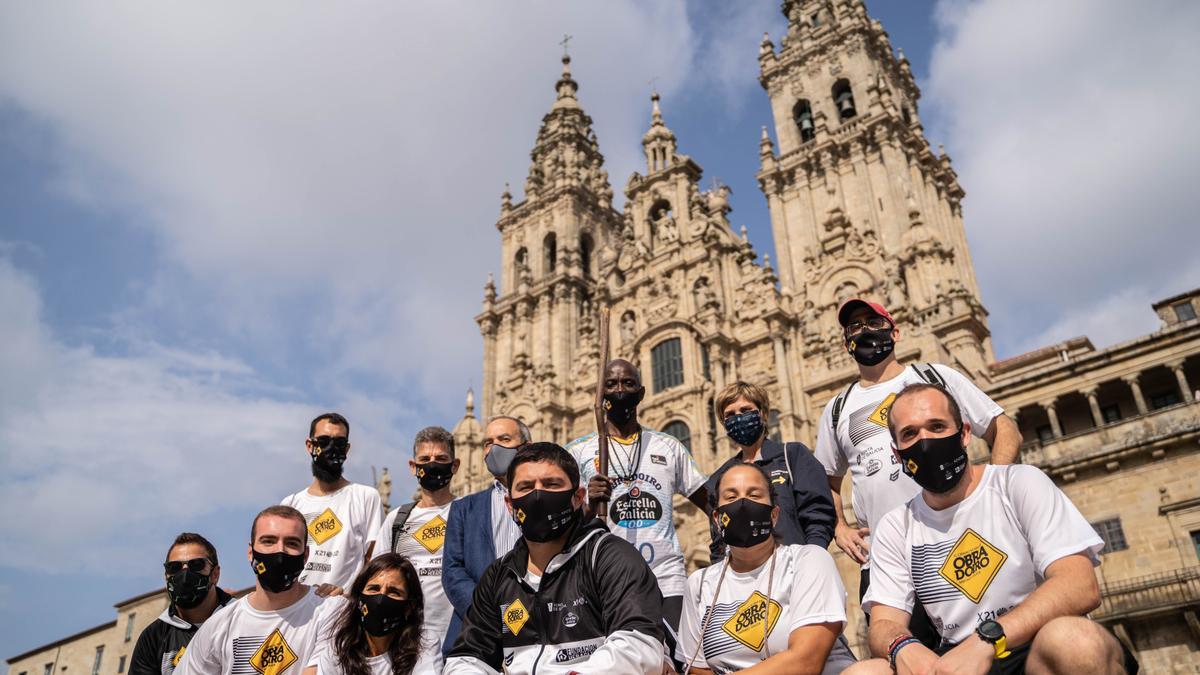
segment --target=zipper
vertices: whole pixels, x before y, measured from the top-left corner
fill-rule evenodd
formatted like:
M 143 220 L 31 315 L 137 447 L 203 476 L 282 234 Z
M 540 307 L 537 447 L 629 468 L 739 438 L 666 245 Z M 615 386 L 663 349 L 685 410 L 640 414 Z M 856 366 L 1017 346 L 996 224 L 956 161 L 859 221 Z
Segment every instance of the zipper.
M 531 675 L 537 675 L 538 666 L 545 649 L 547 637 L 541 617 L 541 612 L 539 610 L 541 605 L 540 598 L 540 590 L 546 580 L 544 576 L 539 584 L 539 590 L 535 591 L 533 596 L 535 611 L 534 615 L 537 628 L 539 632 L 540 640 L 539 650 L 535 659 L 532 670 Z

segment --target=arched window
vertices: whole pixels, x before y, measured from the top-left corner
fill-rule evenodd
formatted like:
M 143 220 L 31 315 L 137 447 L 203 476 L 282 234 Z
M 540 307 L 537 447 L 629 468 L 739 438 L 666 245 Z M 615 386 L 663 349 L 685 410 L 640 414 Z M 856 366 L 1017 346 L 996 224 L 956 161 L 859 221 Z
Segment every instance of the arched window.
M 681 340 L 677 338 L 671 338 L 660 343 L 651 349 L 653 391 L 656 393 L 684 383 L 683 362 L 681 348 Z
M 663 432 L 675 438 L 691 453 L 690 438 L 690 431 L 688 426 L 683 421 L 673 421 L 664 427 Z
M 594 248 L 593 240 L 589 234 L 585 233 L 580 235 L 580 243 L 579 247 L 580 253 L 580 260 L 583 273 L 586 278 L 592 278 L 592 255 Z
M 812 111 L 809 101 L 805 100 L 798 101 L 793 110 L 794 119 L 799 130 L 802 142 L 806 142 L 812 140 L 815 136 L 815 129 Z
M 546 235 L 543 243 L 544 259 L 544 272 L 547 276 L 553 274 L 556 270 L 557 257 L 556 236 L 553 232 Z
M 849 82 L 845 79 L 840 79 L 833 85 L 832 92 L 833 99 L 841 121 L 845 121 L 857 115 L 854 99 Z

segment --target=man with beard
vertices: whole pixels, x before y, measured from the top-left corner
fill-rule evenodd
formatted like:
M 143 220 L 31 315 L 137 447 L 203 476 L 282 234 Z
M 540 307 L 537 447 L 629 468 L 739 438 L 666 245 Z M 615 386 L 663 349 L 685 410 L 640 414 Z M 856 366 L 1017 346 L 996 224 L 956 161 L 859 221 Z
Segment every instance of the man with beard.
M 299 582 L 310 550 L 306 543 L 310 535 L 305 517 L 293 507 L 278 505 L 263 510 L 254 518 L 247 558 L 256 576 L 256 588 L 246 596 L 234 601 L 203 623 L 184 652 L 175 671 L 177 675 L 230 675 L 234 673 L 260 673 L 264 675 L 300 672 L 314 656 L 319 634 L 326 632 L 345 602 L 342 598 L 327 598 L 317 594 L 316 589 Z
M 984 466 L 969 463 L 966 447 L 972 432 L 955 399 L 941 386 L 919 383 L 905 386 L 893 399 L 889 429 L 894 454 L 904 473 L 920 487 L 917 495 L 873 524 L 871 585 L 863 605 L 873 618 L 867 641 L 876 659 L 860 663 L 845 672 L 857 674 L 962 673 L 1006 675 L 1030 672 L 1060 675 L 1137 673 L 1137 662 L 1108 631 L 1085 617 L 1102 602 L 1095 571 L 1104 542 L 1062 491 L 1038 468 L 1024 465 Z M 914 602 L 922 601 L 939 634 L 941 644 L 930 650 L 907 629 Z
M 945 365 L 924 363 L 905 366 L 898 364 L 894 348 L 901 334 L 890 314 L 880 304 L 856 298 L 843 303 L 837 317 L 844 331 L 846 349 L 858 364 L 859 378 L 826 405 L 819 422 L 815 455 L 826 470 L 836 513 L 834 538 L 840 549 L 861 566 L 859 600 L 870 585 L 869 540 L 870 528 L 892 509 L 908 501 L 919 492 L 919 486 L 904 473 L 891 449 L 891 439 L 888 433 L 889 410 L 898 393 L 908 384 L 931 383 L 945 388 L 959 403 L 973 433 L 988 443 L 995 465 L 1016 462 L 1021 437 L 1016 425 L 995 402 L 958 371 Z M 938 639 L 919 602 L 912 610 L 912 634 L 932 646 Z M 840 492 L 846 470 L 850 471 L 856 528 L 846 523 Z
M 314 478 L 308 487 L 283 499 L 281 504 L 295 508 L 303 514 L 308 524 L 310 555 L 299 582 L 317 587 L 322 595 L 338 594 L 349 585 L 370 555 L 370 540 L 380 525 L 382 509 L 378 491 L 372 487 L 351 483 L 343 477 L 343 468 L 351 447 L 348 440 L 349 423 L 341 414 L 330 412 L 316 417 L 310 425 L 310 433 L 305 442 Z
M 609 533 L 602 524 L 584 514 L 585 493 L 576 461 L 562 447 L 541 441 L 522 448 L 512 460 L 507 475 L 510 492 L 506 500 L 511 517 L 519 524 L 522 536 L 512 550 L 489 566 L 476 588 L 463 628 L 448 657 L 444 675 L 489 674 L 527 675 L 533 673 L 610 673 L 614 675 L 658 675 L 664 671 L 661 599 L 654 576 L 632 545 Z
M 634 545 L 655 574 L 663 597 L 663 616 L 669 625 L 668 646 L 673 648 L 681 614 L 686 575 L 683 555 L 674 526 L 672 499 L 674 494 L 684 495 L 708 515 L 706 478 L 698 469 L 688 450 L 675 437 L 642 427 L 636 409 L 646 393 L 638 372 L 630 361 L 618 359 L 607 363 L 602 385 L 609 443 L 609 477 L 599 473 L 598 435 L 594 433 L 572 442 L 566 448 L 579 464 L 581 476 L 588 484 L 588 512 L 595 513 L 602 503 L 608 503 L 607 524 L 613 533 Z
M 442 586 L 442 565 L 443 551 L 453 498 L 449 484 L 460 463 L 455 457 L 455 446 L 452 434 L 441 426 L 431 426 L 418 432 L 414 441 L 413 458 L 409 462 L 410 469 L 417 478 L 419 487 L 419 500 L 399 506 L 388 515 L 373 539 L 373 558 L 389 553 L 399 553 L 411 562 L 416 570 L 422 590 L 424 613 L 424 636 L 422 649 L 427 651 L 428 661 L 440 671 L 442 641 L 448 627 L 453 610 Z
M 207 539 L 198 534 L 185 532 L 177 536 L 168 551 L 163 567 L 169 604 L 160 616 L 142 631 L 134 648 L 129 668 L 130 675 L 171 675 L 189 643 L 198 629 L 216 610 L 232 601 L 232 597 L 217 586 L 220 576 L 220 570 L 216 549 Z

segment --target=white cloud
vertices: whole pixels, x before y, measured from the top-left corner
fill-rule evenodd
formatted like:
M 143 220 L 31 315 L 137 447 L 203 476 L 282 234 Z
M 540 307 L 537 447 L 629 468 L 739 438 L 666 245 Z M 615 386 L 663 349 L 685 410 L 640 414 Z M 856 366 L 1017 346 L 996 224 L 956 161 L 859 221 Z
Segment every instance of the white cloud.
M 271 3 L 4 5 L 0 12 L 0 104 L 22 112 L 40 134 L 16 145 L 49 158 L 58 194 L 153 235 L 152 277 L 131 279 L 134 301 L 116 310 L 111 325 L 50 327 L 43 316 L 37 284 L 0 255 L 0 306 L 10 327 L 0 361 L 0 460 L 13 469 L 0 478 L 0 512 L 27 514 L 13 526 L 20 559 L 52 571 L 81 568 L 110 556 L 128 559 L 139 546 L 157 556 L 161 543 L 112 536 L 232 508 L 252 508 L 298 488 L 308 478 L 300 440 L 320 402 L 347 411 L 354 426 L 356 479 L 367 481 L 369 465 L 391 467 L 399 496 L 413 485 L 404 468 L 410 434 L 436 411 L 450 424 L 457 420 L 465 387 L 479 373 L 479 335 L 474 323 L 487 271 L 497 267 L 499 194 L 506 180 L 519 192 L 539 121 L 553 101 L 561 35 L 571 33 L 572 68 L 617 189 L 643 162 L 639 141 L 648 121 L 648 80 L 655 75 L 666 99 L 698 78 L 710 92 L 732 99 L 752 88 L 761 8 L 721 9 L 722 26 L 710 36 L 714 53 L 702 58 L 685 2 L 568 4 L 546 1 L 515 6 L 508 3 Z M 281 368 L 302 373 L 293 389 L 263 375 Z M 66 344 L 58 334 L 87 335 L 112 349 Z
M 1200 111 L 1200 41 L 1200 5 L 1184 0 L 1144 3 L 1120 1 L 942 0 L 937 7 L 941 38 L 935 47 L 927 90 L 967 193 L 965 217 L 984 297 L 1003 356 L 1092 330 L 1098 346 L 1136 335 L 1156 326 L 1149 303 L 1200 283 L 1193 191 L 1195 157 L 1200 154 L 1200 129 L 1192 121 Z
M 84 204 L 128 214 L 128 221 L 151 230 L 163 255 L 143 306 L 126 309 L 133 321 L 206 326 L 253 342 L 265 357 L 296 354 L 286 344 L 311 332 L 325 353 L 346 356 L 327 366 L 411 380 L 409 388 L 440 378 L 439 403 L 456 407 L 464 389 L 478 371 L 479 337 L 471 318 L 478 311 L 487 270 L 497 268 L 498 236 L 493 226 L 505 180 L 520 190 L 539 120 L 553 102 L 561 35 L 572 34 L 573 68 L 584 107 L 592 116 L 616 186 L 642 161 L 639 140 L 648 121 L 647 78 L 656 73 L 666 94 L 684 85 L 695 48 L 683 1 L 656 3 L 478 3 L 268 3 L 7 5 L 0 20 L 0 99 L 47 123 L 53 135 L 62 193 Z
M 5 565 L 43 572 L 87 571 L 122 574 L 127 568 L 105 564 L 112 560 L 141 560 L 161 554 L 161 544 L 148 534 L 179 522 L 235 508 L 252 511 L 296 490 L 309 480 L 302 442 L 316 407 L 295 393 L 264 395 L 253 369 L 238 360 L 211 353 L 193 353 L 152 344 L 131 346 L 131 355 L 113 356 L 60 343 L 44 323 L 38 289 L 32 280 L 0 256 L 0 314 L 6 318 L 6 345 L 0 352 L 0 370 L 6 383 L 0 398 L 0 464 L 7 468 L 0 477 L 0 513 L 7 514 L 8 541 Z M 382 464 L 401 451 L 382 440 L 394 435 L 384 416 L 356 401 L 355 451 L 349 466 L 365 481 L 371 464 Z

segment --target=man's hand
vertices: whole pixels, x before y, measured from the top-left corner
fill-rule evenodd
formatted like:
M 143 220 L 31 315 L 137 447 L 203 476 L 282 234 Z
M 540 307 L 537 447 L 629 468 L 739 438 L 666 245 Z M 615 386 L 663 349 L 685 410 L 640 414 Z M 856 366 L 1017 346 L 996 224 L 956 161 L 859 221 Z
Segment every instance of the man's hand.
M 871 532 L 867 527 L 856 528 L 850 527 L 839 519 L 835 527 L 835 540 L 839 548 L 854 561 L 860 564 L 865 564 L 869 556 L 869 545 L 865 538 Z
M 590 505 L 594 505 L 601 502 L 606 502 L 610 501 L 612 490 L 613 480 L 603 475 L 595 475 L 589 481 L 588 486 L 588 500 Z
M 931 672 L 936 675 L 960 674 L 967 675 L 984 675 L 990 671 L 995 652 L 994 647 L 980 639 L 977 635 L 972 635 L 938 659 L 936 665 Z
M 920 643 L 906 645 L 897 653 L 896 668 L 897 675 L 928 675 L 939 671 L 933 670 L 940 664 L 939 657 L 931 650 Z
M 338 596 L 343 594 L 343 590 L 341 587 L 327 583 L 321 583 L 316 588 L 316 594 L 320 597 L 325 597 Z

